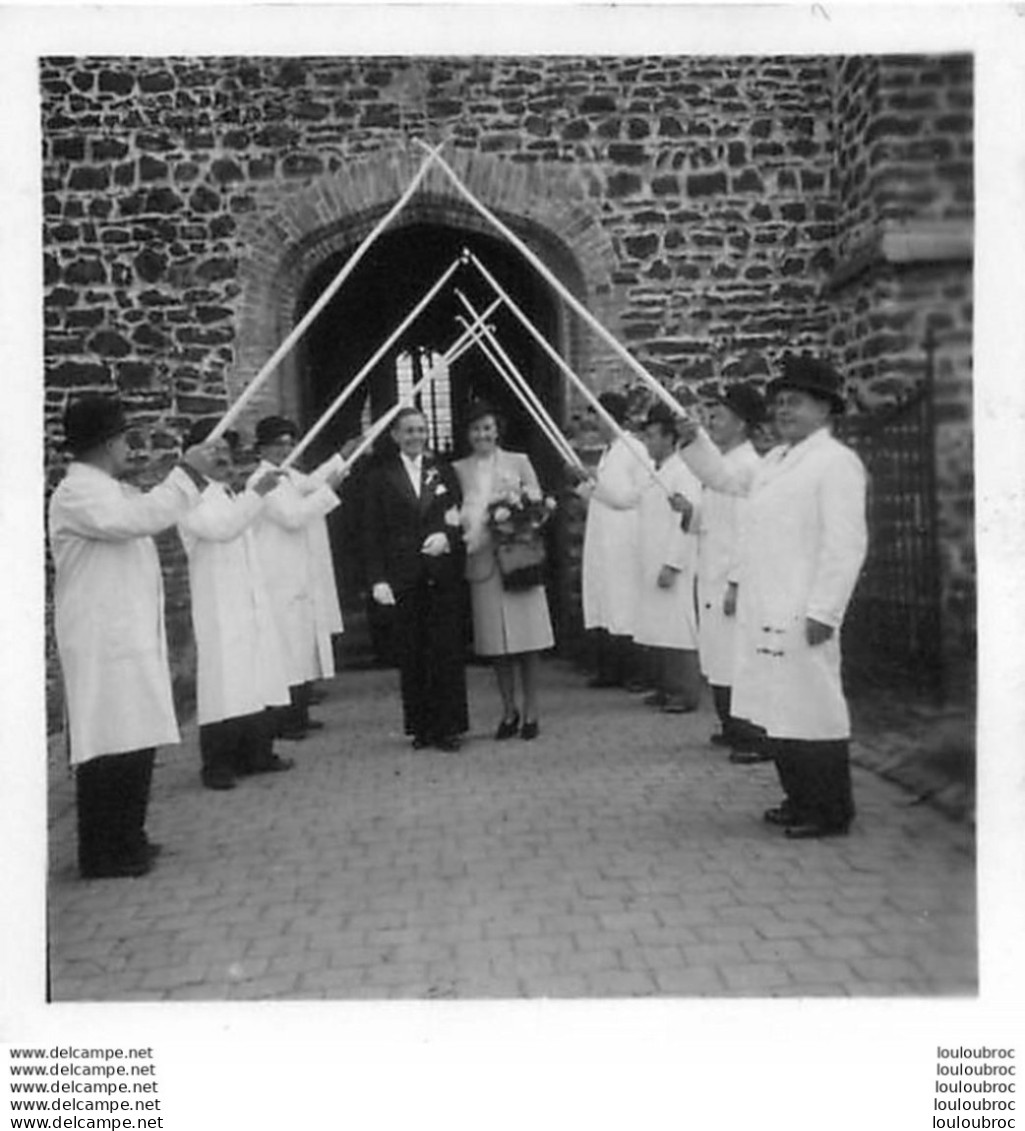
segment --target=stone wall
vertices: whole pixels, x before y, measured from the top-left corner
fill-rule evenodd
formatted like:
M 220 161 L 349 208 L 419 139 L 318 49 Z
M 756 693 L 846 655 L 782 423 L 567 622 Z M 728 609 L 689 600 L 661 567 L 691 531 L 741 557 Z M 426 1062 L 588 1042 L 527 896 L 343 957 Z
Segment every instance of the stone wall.
M 842 60 L 837 75 L 836 125 L 839 220 L 836 237 L 837 263 L 826 288 L 831 307 L 830 349 L 855 388 L 857 407 L 866 414 L 912 395 L 926 379 L 927 342 L 933 350 L 936 462 L 943 639 L 952 690 L 971 688 L 975 647 L 975 577 L 973 508 L 971 367 L 972 363 L 973 73 L 971 57 L 888 56 Z
M 936 281 L 939 306 L 919 307 L 927 276 L 894 264 L 890 223 L 962 224 L 971 212 L 971 70 L 966 60 L 791 57 L 463 59 L 47 58 L 40 65 L 43 135 L 47 436 L 55 441 L 63 403 L 72 393 L 117 387 L 148 433 L 152 453 L 168 453 L 187 421 L 224 407 L 291 326 L 297 288 L 319 255 L 354 246 L 396 197 L 418 163 L 411 136 L 446 136 L 452 163 L 622 341 L 687 401 L 713 381 L 740 375 L 766 377 L 785 349 L 831 350 L 861 387 L 865 408 L 895 395 L 925 318 L 946 332 L 950 414 L 965 413 L 971 286 L 961 262 L 955 275 Z M 971 491 L 964 420 L 944 423 L 944 507 L 953 514 Z M 623 382 L 624 364 L 575 327 L 566 335 L 572 357 L 599 387 Z M 409 215 L 462 226 L 477 223 L 440 176 L 432 176 Z M 953 570 L 968 578 L 966 520 L 950 521 Z M 287 363 L 261 408 L 288 404 L 290 373 Z M 169 573 L 170 590 L 183 608 L 180 562 Z M 59 478 L 62 462 L 55 454 L 47 469 L 50 485 Z

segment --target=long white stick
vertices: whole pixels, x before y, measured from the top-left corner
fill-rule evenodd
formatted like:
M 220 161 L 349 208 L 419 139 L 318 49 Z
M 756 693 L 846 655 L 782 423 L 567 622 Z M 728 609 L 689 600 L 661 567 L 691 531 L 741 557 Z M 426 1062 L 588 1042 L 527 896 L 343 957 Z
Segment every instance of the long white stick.
M 238 417 L 246 405 L 342 285 L 386 227 L 405 207 L 416 191 L 444 146 L 444 142 L 434 149 L 428 148 L 428 156 L 406 189 L 393 206 L 381 219 L 346 262 L 330 284 L 291 331 L 229 409 L 210 435 L 208 442 L 219 439 Z
M 535 421 L 544 435 L 564 460 L 582 468 L 582 462 L 576 454 L 563 443 L 563 439 L 557 431 L 553 431 L 548 428 L 542 418 L 537 415 L 533 406 L 523 392 L 521 387 L 498 355 L 494 352 L 493 343 L 484 334 L 476 338 L 474 345 L 478 346 L 486 359 L 507 384 Z
M 433 299 L 464 261 L 464 257 L 460 256 L 455 260 L 426 293 L 386 341 L 348 384 L 296 446 L 281 466 L 290 467 L 329 422 L 335 414 L 354 393 L 367 375 Z
M 551 416 L 525 377 L 506 352 L 491 329 L 486 326 L 477 343 L 493 366 L 507 382 L 551 443 L 568 462 L 582 468 L 583 464 L 580 458 Z M 476 312 L 467 297 L 457 290 L 457 296 L 472 316 L 476 316 Z
M 512 312 L 556 364 L 572 381 L 615 435 L 623 440 L 628 435 L 607 411 L 584 381 L 580 378 L 549 343 L 521 309 L 474 254 L 468 253 L 469 259 L 493 288 L 502 298 Z M 653 481 L 669 494 L 665 486 L 657 476 L 652 467 L 631 444 L 627 443 L 627 448 Z
M 426 384 L 435 377 L 437 372 L 434 367 L 429 367 L 427 372 L 412 388 L 407 395 L 392 406 L 374 423 L 344 463 L 344 467 L 348 468 L 373 445 L 403 407 L 413 403 L 415 397 Z M 450 365 L 468 349 L 474 345 L 479 330 L 477 326 L 469 326 L 456 340 L 442 356 L 442 361 Z M 481 316 L 481 320 L 489 316 L 502 302 L 497 298 Z
M 560 295 L 595 331 L 642 379 L 662 401 L 678 414 L 689 420 L 688 411 L 672 396 L 618 340 L 566 287 L 510 228 L 506 225 L 464 185 L 458 175 L 437 151 L 433 151 L 420 139 L 416 139 L 416 145 L 432 154 L 430 159 L 443 170 L 456 189 L 472 207 L 488 220 L 535 268 Z
M 411 404 L 416 396 L 437 374 L 437 370 L 433 367 L 428 367 L 427 373 L 410 389 L 408 394 L 393 405 L 374 423 L 344 463 L 344 468 L 349 468 L 375 443 L 377 439 L 387 428 L 402 409 Z

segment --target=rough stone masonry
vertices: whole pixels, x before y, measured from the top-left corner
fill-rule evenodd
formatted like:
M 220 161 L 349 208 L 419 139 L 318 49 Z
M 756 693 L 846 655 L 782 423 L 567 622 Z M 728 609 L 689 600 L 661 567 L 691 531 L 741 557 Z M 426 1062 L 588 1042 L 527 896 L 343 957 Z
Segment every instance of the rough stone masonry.
M 765 378 L 785 349 L 828 352 L 848 378 L 858 410 L 869 414 L 906 396 L 923 378 L 926 333 L 936 342 L 936 441 L 945 647 L 950 656 L 970 656 L 974 634 L 971 441 L 972 63 L 968 56 L 876 57 L 46 58 L 40 64 L 44 214 L 46 432 L 54 442 L 68 396 L 116 387 L 149 430 L 154 454 L 169 453 L 189 420 L 224 409 L 289 330 L 304 279 L 330 253 L 353 248 L 399 193 L 420 160 L 408 147 L 412 136 L 449 137 L 449 157 L 479 197 L 509 219 L 614 333 L 683 396 L 735 377 Z M 181 672 L 189 670 L 188 585 L 174 538 L 164 540 L 171 639 Z M 478 223 L 438 179 L 409 216 L 470 228 Z M 572 337 L 570 354 L 598 386 L 616 381 L 622 370 Z M 293 371 L 286 364 L 253 411 L 291 407 Z M 52 488 L 64 466 L 52 442 L 46 475 Z

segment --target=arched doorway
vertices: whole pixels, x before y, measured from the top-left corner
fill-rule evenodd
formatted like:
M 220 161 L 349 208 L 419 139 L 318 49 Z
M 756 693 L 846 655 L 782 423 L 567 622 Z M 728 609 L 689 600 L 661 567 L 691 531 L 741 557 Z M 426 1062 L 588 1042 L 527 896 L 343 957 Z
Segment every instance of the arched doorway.
M 467 248 L 477 255 L 550 343 L 558 348 L 562 332 L 560 308 L 549 287 L 515 249 L 496 237 L 430 221 L 417 221 L 381 236 L 304 336 L 296 361 L 298 408 L 303 430 L 309 427 L 385 341 L 445 269 Z M 457 317 L 466 313 L 453 288 L 462 290 L 478 310 L 484 310 L 496 296 L 477 270 L 467 265 L 460 270 L 369 375 L 360 390 L 334 417 L 309 451 L 311 465 L 335 452 L 346 439 L 359 434 L 365 416 L 376 419 L 398 398 L 398 355 L 418 348 L 444 353 L 462 332 Z M 528 453 L 546 490 L 557 491 L 564 485 L 563 462 L 513 392 L 476 347 L 452 365 L 447 405 L 437 405 L 437 393 L 422 406 L 452 420 L 451 443 L 443 436 L 440 453 L 456 458 L 466 454 L 465 419 L 470 403 L 483 397 L 494 404 L 505 420 L 505 445 Z M 342 508 L 328 521 L 347 631 L 340 643 L 343 663 L 359 663 L 385 651 L 375 632 L 374 609 L 367 604 L 361 545 L 364 524 L 373 519 L 362 511 L 362 483 L 374 461 L 389 444 L 386 437 L 375 454 L 364 460 L 346 487 Z M 557 368 L 509 310 L 500 309 L 490 320 L 503 347 L 559 425 L 565 421 L 566 389 Z M 333 279 L 354 248 L 324 258 L 310 274 L 299 296 L 295 317 L 299 320 Z M 561 568 L 564 533 L 558 523 L 553 527 L 549 598 L 559 638 L 567 584 Z

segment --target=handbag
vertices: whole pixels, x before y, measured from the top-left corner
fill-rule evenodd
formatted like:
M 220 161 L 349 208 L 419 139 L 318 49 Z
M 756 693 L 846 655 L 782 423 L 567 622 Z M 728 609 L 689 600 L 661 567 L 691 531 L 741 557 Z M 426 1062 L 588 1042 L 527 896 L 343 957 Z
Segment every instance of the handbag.
M 544 571 L 547 556 L 543 540 L 538 535 L 526 539 L 520 538 L 500 543 L 495 548 L 495 554 L 504 590 L 513 592 L 522 591 L 543 585 L 545 580 Z

